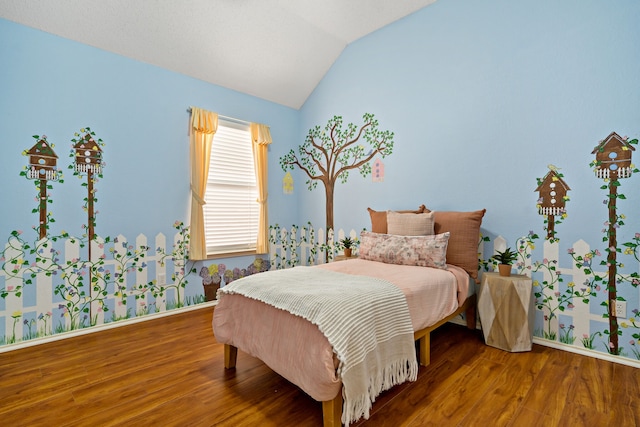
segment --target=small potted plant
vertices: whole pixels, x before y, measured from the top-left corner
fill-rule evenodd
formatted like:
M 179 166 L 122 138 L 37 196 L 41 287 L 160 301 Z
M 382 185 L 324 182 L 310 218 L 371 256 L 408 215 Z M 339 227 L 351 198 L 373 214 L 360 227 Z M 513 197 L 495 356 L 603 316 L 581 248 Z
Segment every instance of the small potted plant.
M 509 248 L 507 248 L 503 251 L 496 251 L 496 254 L 492 256 L 492 259 L 498 262 L 498 271 L 501 276 L 511 276 L 511 264 L 517 260 L 518 254 L 514 252 Z
M 344 252 L 345 257 L 351 257 L 352 255 L 352 247 L 355 246 L 356 242 L 355 240 L 350 238 L 351 237 L 345 237 L 339 241 L 340 245 Z

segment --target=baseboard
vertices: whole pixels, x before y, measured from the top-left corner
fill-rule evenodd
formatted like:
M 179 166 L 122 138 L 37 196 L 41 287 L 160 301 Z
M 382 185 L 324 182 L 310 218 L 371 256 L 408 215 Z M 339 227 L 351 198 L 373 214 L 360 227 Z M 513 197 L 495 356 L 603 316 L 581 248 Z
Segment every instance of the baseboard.
M 620 356 L 616 356 L 582 347 L 566 344 L 555 341 L 548 340 L 533 336 L 533 343 L 544 346 L 560 350 L 608 361 L 640 369 L 640 360 L 635 360 Z M 459 317 L 451 320 L 450 322 L 462 326 L 466 326 L 466 321 Z M 476 329 L 481 330 L 481 325 L 478 320 Z
M 534 336 L 533 343 L 569 352 L 591 357 L 616 363 L 637 368 L 640 368 L 640 361 L 631 359 L 625 357 L 612 355 L 582 347 L 566 344 L 548 340 Z
M 19 342 L 12 344 L 5 345 L 0 347 L 0 353 L 3 353 L 29 347 L 70 338 L 93 333 L 115 328 L 129 325 L 187 312 L 216 306 L 217 300 L 161 312 L 146 315 L 118 321 L 61 333 Z

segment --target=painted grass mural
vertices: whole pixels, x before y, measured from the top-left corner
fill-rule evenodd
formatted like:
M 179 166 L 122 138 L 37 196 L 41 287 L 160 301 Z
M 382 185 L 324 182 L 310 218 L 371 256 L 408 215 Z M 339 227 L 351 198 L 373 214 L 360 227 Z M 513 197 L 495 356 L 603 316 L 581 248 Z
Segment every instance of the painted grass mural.
M 8 344 L 199 303 L 205 300 L 203 296 L 185 297 L 187 277 L 196 271 L 188 257 L 189 235 L 188 229 L 180 220 L 173 223 L 176 233 L 168 246 L 164 234 L 158 234 L 150 245 L 146 236 L 140 235 L 132 242 L 123 236 L 109 237 L 100 236 L 95 232 L 98 211 L 94 208 L 98 202 L 96 187 L 106 165 L 103 158 L 105 144 L 88 126 L 75 133 L 71 143 L 69 170 L 80 179 L 87 179 L 81 185 L 87 189 L 87 196 L 83 199 L 82 210 L 87 213 L 87 222 L 81 225 L 82 236 L 74 236 L 63 230 L 54 234 L 50 229 L 56 221 L 49 207 L 53 203 L 51 182 L 64 183 L 53 144 L 48 142 L 46 135 L 33 135 L 36 143 L 22 154 L 28 157 L 28 163 L 19 175 L 33 181 L 37 190 L 36 205 L 30 213 L 38 215 L 38 223 L 32 227 L 33 237 L 21 230 L 11 231 L 0 254 L 0 345 Z

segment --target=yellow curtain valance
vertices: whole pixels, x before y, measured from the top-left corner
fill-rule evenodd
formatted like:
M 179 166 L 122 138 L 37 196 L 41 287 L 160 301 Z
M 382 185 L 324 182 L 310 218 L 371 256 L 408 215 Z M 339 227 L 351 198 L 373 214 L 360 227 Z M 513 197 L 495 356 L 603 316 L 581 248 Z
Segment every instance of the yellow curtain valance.
M 213 112 L 208 111 L 197 107 L 191 107 L 191 124 L 190 129 L 191 133 L 195 131 L 201 132 L 207 134 L 213 134 L 217 131 L 218 123 L 218 114 Z
M 272 143 L 272 137 L 271 139 L 270 129 L 267 125 L 255 123 L 251 123 L 250 127 L 251 131 L 252 140 L 255 144 L 264 145 L 268 145 Z

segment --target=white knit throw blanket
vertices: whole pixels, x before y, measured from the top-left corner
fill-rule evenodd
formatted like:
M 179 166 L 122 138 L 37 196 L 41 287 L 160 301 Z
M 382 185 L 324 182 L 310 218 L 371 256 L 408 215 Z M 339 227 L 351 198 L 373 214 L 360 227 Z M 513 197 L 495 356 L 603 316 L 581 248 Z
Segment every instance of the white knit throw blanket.
M 362 417 L 368 418 L 372 404 L 381 392 L 408 380 L 416 381 L 418 370 L 411 321 L 405 297 L 401 290 L 387 281 L 376 278 L 346 274 L 310 267 L 297 267 L 290 269 L 271 271 L 245 277 L 219 289 L 219 298 L 226 294 L 239 294 L 290 312 L 315 324 L 327 338 L 339 360 L 338 372 L 343 382 L 343 406 L 342 421 L 346 426 Z

